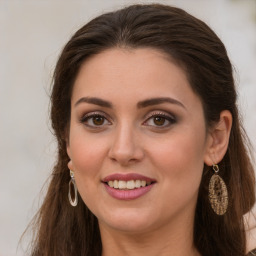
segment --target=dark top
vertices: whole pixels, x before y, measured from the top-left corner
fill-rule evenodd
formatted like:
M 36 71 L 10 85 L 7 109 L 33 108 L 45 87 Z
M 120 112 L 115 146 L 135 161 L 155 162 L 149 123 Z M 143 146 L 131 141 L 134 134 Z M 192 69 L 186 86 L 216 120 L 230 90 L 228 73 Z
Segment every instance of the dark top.
M 256 256 L 256 249 L 255 249 L 251 251 L 246 255 L 249 256 Z

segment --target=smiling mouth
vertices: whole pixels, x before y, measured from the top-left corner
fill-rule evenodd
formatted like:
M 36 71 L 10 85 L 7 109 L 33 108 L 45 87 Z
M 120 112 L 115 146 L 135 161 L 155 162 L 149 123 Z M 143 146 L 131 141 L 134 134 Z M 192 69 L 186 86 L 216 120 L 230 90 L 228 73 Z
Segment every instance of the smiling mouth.
M 134 200 L 143 196 L 149 192 L 157 182 L 155 179 L 136 173 L 115 173 L 105 177 L 102 181 L 106 189 L 106 190 L 110 196 L 118 200 L 126 200 L 124 201 Z
M 130 190 L 137 189 L 139 188 L 148 186 L 155 182 L 154 181 L 138 180 L 130 180 L 126 181 L 122 180 L 111 180 L 107 182 L 104 183 L 106 184 L 110 187 L 115 189 L 124 190 Z

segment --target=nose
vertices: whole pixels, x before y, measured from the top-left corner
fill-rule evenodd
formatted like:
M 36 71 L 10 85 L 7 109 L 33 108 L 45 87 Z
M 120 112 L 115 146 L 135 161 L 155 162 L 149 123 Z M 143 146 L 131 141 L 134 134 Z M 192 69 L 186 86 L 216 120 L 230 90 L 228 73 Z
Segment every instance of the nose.
M 138 162 L 142 160 L 144 156 L 144 153 L 143 148 L 140 142 L 139 135 L 140 134 L 136 133 L 135 128 L 133 128 L 128 125 L 123 125 L 118 128 L 117 129 L 114 133 L 113 139 L 111 147 L 109 151 L 109 158 L 113 161 L 117 162 L 121 165 L 123 166 L 127 166 L 133 163 Z

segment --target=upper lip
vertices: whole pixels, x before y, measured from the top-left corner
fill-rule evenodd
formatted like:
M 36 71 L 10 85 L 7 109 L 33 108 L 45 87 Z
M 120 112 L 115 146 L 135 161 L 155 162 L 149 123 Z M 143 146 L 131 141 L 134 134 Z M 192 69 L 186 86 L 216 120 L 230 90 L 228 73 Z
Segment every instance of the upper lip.
M 115 173 L 110 175 L 109 175 L 105 177 L 102 181 L 105 182 L 117 180 L 127 181 L 132 180 L 145 180 L 147 182 L 156 182 L 156 180 L 146 176 L 136 173 L 129 173 L 125 174 L 119 173 Z

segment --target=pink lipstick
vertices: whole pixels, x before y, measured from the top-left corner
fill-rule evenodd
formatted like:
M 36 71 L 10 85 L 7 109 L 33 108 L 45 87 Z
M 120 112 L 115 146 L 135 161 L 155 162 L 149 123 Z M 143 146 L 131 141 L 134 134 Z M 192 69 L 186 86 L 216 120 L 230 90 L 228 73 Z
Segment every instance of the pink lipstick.
M 116 173 L 108 176 L 103 179 L 102 181 L 104 184 L 106 190 L 109 194 L 111 196 L 114 198 L 121 200 L 132 200 L 140 197 L 144 195 L 152 189 L 156 182 L 156 180 L 136 173 L 120 174 L 122 173 Z

